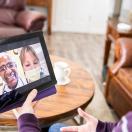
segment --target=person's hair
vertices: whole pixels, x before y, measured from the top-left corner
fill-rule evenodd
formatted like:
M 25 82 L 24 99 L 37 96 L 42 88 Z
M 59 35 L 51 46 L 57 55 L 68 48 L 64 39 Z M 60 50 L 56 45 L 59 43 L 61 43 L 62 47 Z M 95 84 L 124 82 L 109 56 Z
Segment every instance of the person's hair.
M 24 59 L 25 57 L 25 53 L 30 52 L 34 55 L 32 56 L 35 56 L 39 62 L 39 59 L 34 49 L 30 46 L 24 46 L 26 47 L 22 47 L 20 54 L 20 59 L 23 66 Z
M 3 52 L 1 53 L 0 54 L 0 58 L 5 57 L 5 56 L 8 57 L 8 58 L 10 61 L 15 63 L 15 59 L 12 55 L 12 58 L 7 52 Z

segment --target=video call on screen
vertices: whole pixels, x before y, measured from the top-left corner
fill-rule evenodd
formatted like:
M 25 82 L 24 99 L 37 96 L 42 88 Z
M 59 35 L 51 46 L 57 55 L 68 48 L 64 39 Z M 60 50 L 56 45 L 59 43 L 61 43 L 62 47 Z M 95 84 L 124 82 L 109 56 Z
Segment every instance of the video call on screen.
M 0 95 L 5 94 L 3 93 L 9 92 L 13 90 L 21 87 L 36 81 L 50 76 L 46 62 L 41 45 L 38 39 L 30 39 L 15 43 L 7 45 L 7 50 L 5 50 L 5 47 L 1 47 L 1 49 L 3 48 L 4 50 L 0 52 Z M 21 46 L 17 47 L 19 46 L 17 45 L 23 45 Z M 15 46 L 13 49 L 12 46 Z

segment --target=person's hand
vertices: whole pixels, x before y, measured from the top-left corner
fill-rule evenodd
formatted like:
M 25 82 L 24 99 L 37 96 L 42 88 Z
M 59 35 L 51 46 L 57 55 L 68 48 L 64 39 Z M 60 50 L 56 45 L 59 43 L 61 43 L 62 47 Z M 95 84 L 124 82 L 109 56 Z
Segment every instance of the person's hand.
M 27 98 L 22 106 L 19 110 L 14 109 L 13 112 L 17 119 L 19 118 L 19 116 L 23 114 L 28 113 L 34 114 L 34 111 L 32 102 L 34 98 L 35 98 L 37 94 L 37 90 L 35 89 L 33 89 L 29 94 L 27 97 Z
M 85 124 L 78 126 L 71 126 L 63 127 L 59 130 L 62 132 L 96 132 L 96 128 L 98 123 L 98 120 L 94 117 L 90 115 L 85 112 L 80 108 L 78 108 L 78 112 L 80 116 L 84 118 L 86 120 L 86 124 Z

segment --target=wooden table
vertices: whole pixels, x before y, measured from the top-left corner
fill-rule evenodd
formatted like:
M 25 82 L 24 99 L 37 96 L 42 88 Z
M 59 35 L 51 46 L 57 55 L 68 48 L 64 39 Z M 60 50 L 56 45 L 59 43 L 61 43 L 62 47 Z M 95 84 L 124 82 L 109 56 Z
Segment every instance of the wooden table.
M 71 81 L 70 83 L 64 86 L 57 86 L 57 93 L 53 95 L 46 98 L 42 99 L 38 101 L 36 106 L 35 107 L 35 113 L 39 120 L 41 124 L 50 124 L 64 118 L 74 116 L 76 113 L 77 115 L 77 108 L 80 107 L 84 109 L 89 103 L 91 101 L 94 94 L 94 89 L 95 87 L 93 79 L 92 79 L 90 74 L 83 68 L 77 64 L 66 59 L 55 56 L 51 56 L 51 58 L 52 62 L 61 61 L 59 60 L 64 61 L 70 65 L 71 69 L 71 73 L 70 77 Z M 12 111 L 11 111 L 4 113 L 0 114 L 0 125 L 16 125 L 16 119 Z
M 120 22 L 118 18 L 109 18 L 108 20 L 107 29 L 106 36 L 105 45 L 104 54 L 103 65 L 103 69 L 102 73 L 104 80 L 105 78 L 107 68 L 108 58 L 109 58 L 109 54 L 111 47 L 112 41 L 114 44 L 116 40 L 121 37 L 132 37 L 132 30 L 126 31 L 118 31 L 117 26 Z

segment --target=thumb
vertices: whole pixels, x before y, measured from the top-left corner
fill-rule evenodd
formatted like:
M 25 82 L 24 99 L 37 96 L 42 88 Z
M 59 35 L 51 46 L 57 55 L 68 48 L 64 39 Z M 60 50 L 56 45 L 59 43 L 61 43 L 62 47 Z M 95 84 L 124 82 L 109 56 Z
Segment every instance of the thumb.
M 28 95 L 25 102 L 24 101 L 24 105 L 28 105 L 28 104 L 32 103 L 33 99 L 35 98 L 37 94 L 37 90 L 35 89 L 33 89 Z
M 82 117 L 87 121 L 90 119 L 91 119 L 91 115 L 90 115 L 85 112 L 80 108 L 78 108 L 78 114 Z

